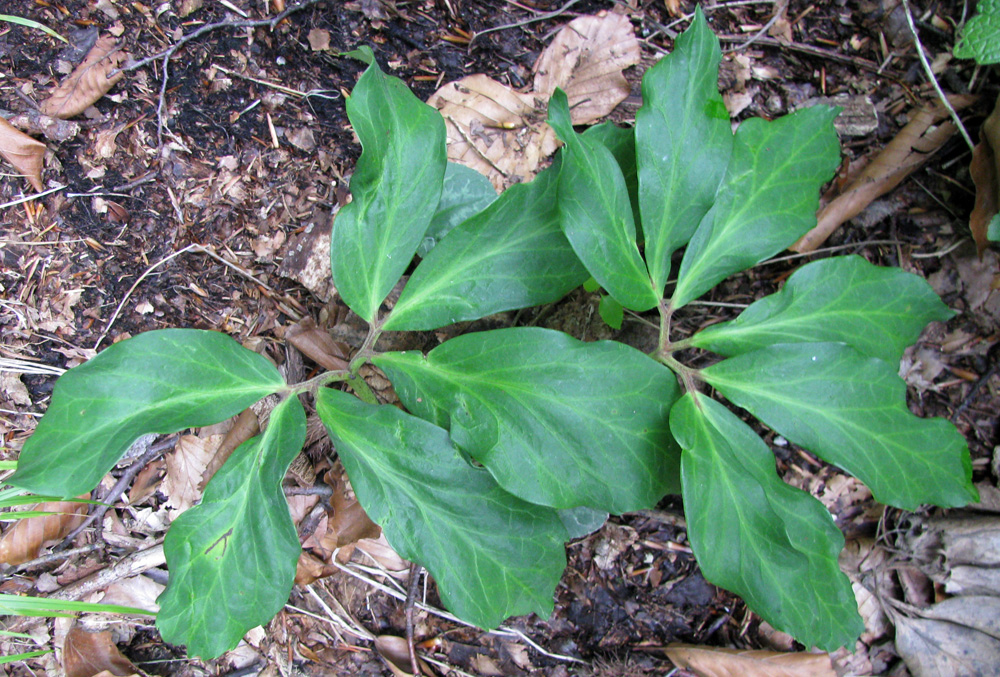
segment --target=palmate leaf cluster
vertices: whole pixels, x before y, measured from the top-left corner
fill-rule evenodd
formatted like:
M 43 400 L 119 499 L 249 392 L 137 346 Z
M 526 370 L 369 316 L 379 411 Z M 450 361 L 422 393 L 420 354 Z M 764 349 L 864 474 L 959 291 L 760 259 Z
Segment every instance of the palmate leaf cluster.
M 242 445 L 207 487 L 203 501 L 176 520 L 165 541 L 170 577 L 157 622 L 164 638 L 203 656 L 216 656 L 280 610 L 291 588 L 299 546 L 280 489 L 281 478 L 305 437 L 305 415 L 298 396 L 309 390 L 361 503 L 402 556 L 424 565 L 435 579 L 444 605 L 466 620 L 488 629 L 510 615 L 552 612 L 554 587 L 565 565 L 564 542 L 597 527 L 607 515 L 652 507 L 667 493 L 683 493 L 692 547 L 708 579 L 741 595 L 755 612 L 806 644 L 830 648 L 851 643 L 862 629 L 850 584 L 836 564 L 844 539 L 818 500 L 780 481 L 769 448 L 738 415 L 712 397 L 709 387 L 790 440 L 863 479 L 880 501 L 906 509 L 926 502 L 955 507 L 975 499 L 968 450 L 953 425 L 912 416 L 895 366 L 926 323 L 952 314 L 921 278 L 851 257 L 818 260 L 794 272 L 782 290 L 751 305 L 738 318 L 672 343 L 671 315 L 720 281 L 787 248 L 815 223 L 818 190 L 839 164 L 833 109 L 813 107 L 774 121 L 748 120 L 734 132 L 716 86 L 719 44 L 699 11 L 673 53 L 647 72 L 634 130 L 605 125 L 576 133 L 564 93 L 557 91 L 549 105 L 549 122 L 565 145 L 549 170 L 496 196 L 486 179 L 446 160 L 442 117 L 378 68 L 369 49 L 355 54 L 369 63 L 346 105 L 364 150 L 351 182 L 352 202 L 342 208 L 333 226 L 331 260 L 335 284 L 345 302 L 372 326 L 369 339 L 346 371 L 329 373 L 325 384 L 348 383 L 362 396 L 357 369 L 371 361 L 387 374 L 405 408 L 372 404 L 336 388 L 286 383 L 266 359 L 213 332 L 178 330 L 150 332 L 117 344 L 59 379 L 49 411 L 23 449 L 14 485 L 67 497 L 93 487 L 137 436 L 216 422 L 273 392 L 283 396 L 263 433 Z M 551 329 L 520 327 L 464 334 L 424 353 L 375 351 L 380 332 L 435 329 L 457 322 L 555 301 L 590 278 L 604 290 L 610 308 L 660 312 L 661 345 L 650 355 L 618 342 L 585 343 Z M 684 366 L 674 354 L 695 348 L 713 352 L 720 359 L 704 370 Z M 396 304 L 387 312 L 382 303 L 415 259 L 419 258 Z M 684 247 L 677 273 L 670 261 Z

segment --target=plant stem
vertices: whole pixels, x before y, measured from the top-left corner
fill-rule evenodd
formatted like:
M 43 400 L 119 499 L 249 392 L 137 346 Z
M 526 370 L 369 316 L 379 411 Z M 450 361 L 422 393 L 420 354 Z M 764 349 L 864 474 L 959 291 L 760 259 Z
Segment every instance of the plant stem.
M 361 376 L 357 375 L 353 375 L 347 378 L 347 383 L 359 398 L 363 401 L 369 404 L 377 405 L 378 401 L 374 393 Z

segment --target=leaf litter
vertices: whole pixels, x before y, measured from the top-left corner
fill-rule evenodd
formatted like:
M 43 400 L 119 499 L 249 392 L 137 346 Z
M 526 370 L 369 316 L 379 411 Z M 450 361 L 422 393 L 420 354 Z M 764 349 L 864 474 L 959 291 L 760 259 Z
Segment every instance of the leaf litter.
M 668 529 L 659 521 L 646 520 L 644 518 L 639 520 L 640 530 L 640 539 L 636 541 L 635 547 L 627 550 L 619 555 L 617 566 L 610 569 L 597 580 L 583 588 L 576 587 L 576 582 L 573 589 L 579 592 L 575 599 L 569 598 L 563 601 L 564 608 L 569 609 L 571 604 L 576 603 L 579 609 L 590 609 L 597 614 L 615 614 L 617 609 L 626 609 L 607 601 L 599 602 L 602 598 L 600 594 L 601 589 L 612 590 L 615 595 L 621 594 L 621 589 L 613 588 L 616 584 L 612 576 L 617 572 L 624 572 L 629 581 L 638 580 L 645 576 L 649 576 L 657 580 L 667 581 L 663 589 L 681 588 L 680 583 L 684 581 L 684 575 L 683 564 L 683 558 L 677 559 L 674 555 L 678 552 L 670 549 L 674 543 L 682 547 L 684 542 L 683 532 L 672 528 Z M 190 217 L 194 212 L 191 204 L 195 204 L 200 209 L 213 204 L 212 200 L 216 199 L 211 192 L 205 190 L 205 186 L 211 186 L 212 176 L 211 172 L 205 173 L 205 169 L 216 158 L 209 156 L 209 162 L 204 162 L 197 153 L 197 144 L 191 139 L 207 137 L 197 137 L 200 133 L 198 125 L 193 125 L 189 122 L 186 126 L 177 127 L 179 143 L 187 143 L 188 147 L 196 149 L 196 154 L 187 155 L 182 151 L 178 153 L 176 148 L 165 148 L 166 154 L 164 165 L 170 170 L 168 175 L 175 178 L 168 184 L 177 198 L 176 205 L 188 221 L 189 226 L 194 233 L 200 226 L 190 224 Z M 316 202 L 315 198 L 317 194 L 307 181 L 294 187 L 294 191 L 282 193 L 279 203 L 284 202 L 290 209 L 284 213 L 278 207 L 261 222 L 256 221 L 260 204 L 254 203 L 253 208 L 254 220 L 250 222 L 253 230 L 245 231 L 249 234 L 257 235 L 256 230 L 259 230 L 261 235 L 273 238 L 275 225 L 289 224 L 290 217 L 294 226 L 297 222 L 295 214 L 306 213 Z M 253 298 L 255 316 L 259 309 L 264 316 L 263 327 L 269 326 L 267 317 L 270 310 L 268 302 L 262 305 L 259 298 L 254 298 L 247 288 L 242 288 L 239 293 L 245 294 L 245 301 L 235 300 L 229 303 L 230 309 L 224 313 L 216 314 L 218 300 L 206 295 L 201 297 L 201 302 L 187 301 L 185 312 L 190 313 L 192 308 L 199 307 L 199 313 L 206 313 L 209 322 L 219 323 L 215 326 L 223 327 L 223 317 L 228 317 L 230 310 L 235 310 L 237 321 L 236 327 L 245 327 L 241 329 L 231 329 L 235 334 L 238 330 L 244 332 L 267 331 L 258 329 L 245 329 L 249 327 L 258 327 L 253 323 L 240 324 L 240 313 L 245 313 L 245 303 Z M 148 126 L 138 123 L 135 127 L 125 128 L 117 137 L 117 148 L 104 144 L 113 154 L 109 157 L 99 152 L 92 153 L 91 157 L 100 158 L 99 162 L 117 171 L 125 165 L 117 164 L 126 150 L 144 149 L 157 144 L 148 134 Z M 52 328 L 58 330 L 63 337 L 72 338 L 74 330 L 80 331 L 80 322 L 87 318 L 98 321 L 101 316 L 99 311 L 95 313 L 85 297 L 75 308 L 68 308 L 64 314 L 59 316 L 57 322 L 52 320 Z M 184 317 L 183 313 L 171 317 L 171 313 L 175 313 L 167 302 L 184 301 L 182 296 L 175 297 L 164 293 L 162 289 L 153 289 L 148 298 L 148 302 L 158 315 L 150 313 L 146 320 L 152 321 L 157 316 L 160 322 L 174 321 L 174 317 Z M 271 167 L 283 166 L 291 159 L 301 159 L 309 161 L 310 157 L 302 154 L 304 153 L 292 141 L 290 146 L 286 145 L 280 150 L 286 154 L 276 153 L 268 158 Z M 758 25 L 764 25 L 772 15 L 772 8 L 767 8 L 767 12 L 758 15 L 750 14 L 738 14 L 735 19 L 730 18 L 723 22 L 720 14 L 720 22 L 717 28 L 723 30 L 734 22 L 738 28 L 741 22 L 745 25 L 752 23 L 751 17 L 758 20 Z M 249 187 L 248 200 L 257 200 L 261 194 L 258 181 L 267 174 L 262 173 L 258 176 L 254 177 L 243 160 L 239 160 L 234 170 L 238 174 L 247 169 L 249 173 L 246 178 Z M 224 202 L 216 202 L 214 207 L 209 206 L 209 215 L 219 213 L 210 210 L 223 207 L 231 214 L 235 215 L 236 222 L 241 223 L 243 218 L 241 210 L 247 208 L 247 204 L 241 204 L 239 199 L 230 200 L 228 195 L 223 197 Z M 764 97 L 775 92 L 782 93 L 781 87 L 784 83 L 780 80 L 776 83 L 763 82 L 760 93 L 748 101 L 752 110 L 758 110 Z M 163 214 L 170 214 L 175 211 L 175 205 L 166 198 L 165 188 L 157 186 L 158 193 L 152 192 L 152 186 L 148 194 L 144 188 L 136 192 L 136 196 L 141 195 L 145 199 L 152 195 L 163 195 L 163 201 L 153 205 Z M 606 628 L 603 635 L 595 626 L 594 642 L 590 645 L 596 646 L 598 638 L 604 642 L 603 646 L 613 647 L 628 646 L 627 640 L 624 644 L 615 644 L 617 635 L 612 629 Z M 31 221 L 31 217 L 25 215 L 26 222 L 17 221 L 18 230 L 23 229 L 26 234 L 33 236 L 46 227 L 45 216 L 40 222 Z M 779 453 L 779 467 L 787 470 L 789 476 L 795 475 L 794 469 L 800 471 L 804 468 L 811 470 L 812 466 L 783 457 Z M 727 601 L 722 598 L 714 601 L 709 597 L 704 608 L 706 627 L 711 624 L 713 608 L 716 613 L 721 613 L 717 605 Z M 581 579 L 586 575 L 587 544 L 583 543 L 576 546 L 573 556 L 582 558 L 578 573 L 582 572 Z M 733 629 L 734 624 L 727 622 L 722 625 L 716 640 L 731 641 L 737 636 Z M 636 554 L 641 552 L 653 553 L 652 570 L 644 574 L 635 574 L 636 570 L 642 572 L 642 557 L 636 558 Z M 237 235 L 230 245 L 242 255 L 253 250 L 250 243 L 254 238 L 245 242 Z M 563 616 L 553 620 L 554 626 L 568 634 L 573 632 L 573 624 Z M 274 76 L 272 80 L 279 81 L 283 78 L 272 68 L 261 67 L 259 71 L 254 71 L 253 75 L 263 77 Z M 201 276 L 190 281 L 197 282 L 199 288 L 212 289 L 212 284 L 204 282 L 204 271 L 194 270 L 194 275 Z M 941 388 L 938 392 L 947 393 L 949 388 L 943 380 L 949 372 L 945 370 L 938 373 L 936 386 Z M 759 51 L 749 50 L 751 63 L 767 63 L 766 55 Z M 129 110 L 127 105 L 120 108 L 113 107 L 107 102 L 102 103 L 98 99 L 98 105 L 104 112 L 110 108 L 112 115 L 118 114 L 123 110 Z M 321 139 L 330 139 L 316 128 L 319 151 L 329 153 L 330 145 L 325 145 Z M 268 111 L 275 117 L 275 123 L 278 127 L 279 140 L 284 144 L 284 131 L 279 121 L 279 114 L 272 108 Z M 957 366 L 963 364 L 967 367 L 974 366 L 969 362 L 969 358 L 960 353 L 952 358 Z M 350 161 L 341 155 L 337 155 L 335 163 L 340 165 L 334 173 L 338 172 L 345 167 L 350 167 Z M 295 627 L 304 628 L 312 632 L 317 632 L 310 626 L 302 626 L 300 618 L 294 617 L 287 620 Z M 33 260 L 29 254 L 17 266 L 23 270 L 30 270 Z M 95 137 L 85 129 L 81 141 L 85 144 L 90 144 L 95 151 L 98 147 L 90 143 Z M 37 400 L 36 383 L 34 379 L 24 378 L 33 397 Z M 127 324 L 119 326 L 134 331 L 141 326 L 138 320 L 130 319 Z M 289 121 L 285 129 L 302 129 L 303 119 Z M 328 26 L 336 48 L 341 36 L 335 27 Z M 385 618 L 391 617 L 391 610 L 383 606 L 380 611 L 377 603 L 372 609 L 375 614 L 385 612 Z M 962 298 L 965 292 L 963 284 L 952 290 L 953 298 Z M 180 287 L 189 283 L 187 279 L 178 279 L 175 273 L 171 280 Z M 321 651 L 326 649 L 313 638 L 308 641 L 310 646 Z M 51 248 L 59 251 L 69 251 L 71 245 L 56 244 Z M 583 616 L 574 611 L 568 615 L 577 622 L 583 623 Z M 923 346 L 926 351 L 936 351 L 939 344 L 932 342 Z M 56 154 L 62 161 L 67 161 L 62 155 L 62 149 L 58 147 L 58 141 L 53 144 L 56 148 Z M 129 171 L 125 175 L 128 179 L 139 178 L 142 173 Z M 859 236 L 857 229 L 849 231 L 856 241 L 865 237 L 863 233 Z M 129 530 L 132 525 L 126 517 L 119 528 Z M 167 241 L 174 237 L 174 229 L 172 226 L 164 235 Z M 484 124 L 483 133 L 495 133 L 500 131 Z M 794 27 L 796 32 L 803 23 L 811 21 L 812 17 L 797 20 L 800 25 Z M 327 578 L 317 584 L 323 586 L 333 584 L 334 580 Z M 254 96 L 246 98 L 239 109 L 254 101 Z M 846 510 L 856 509 L 857 504 L 846 503 Z M 50 275 L 47 279 L 50 285 L 59 278 Z M 668 23 L 667 14 L 663 14 L 660 25 Z M 622 623 L 635 622 L 629 620 L 631 616 L 622 616 Z M 153 292 L 161 294 L 166 301 L 157 300 Z M 21 248 L 16 250 L 18 257 L 23 255 L 26 248 Z M 558 675 L 558 669 L 550 667 L 547 672 Z M 975 341 L 981 335 L 975 330 L 971 335 Z M 256 171 L 263 163 L 251 165 L 251 170 Z M 7 326 L 22 327 L 16 320 Z M 845 226 L 841 226 L 841 232 L 851 227 L 849 221 Z M 366 556 L 359 556 L 370 565 L 372 561 Z M 678 2 L 678 8 L 674 8 L 674 12 L 684 13 Z M 636 669 L 635 674 L 641 674 L 645 671 L 640 667 Z M 190 96 L 190 94 L 178 93 L 175 97 Z M 656 16 L 654 8 L 648 8 L 652 16 Z M 197 321 L 204 321 L 202 316 L 195 314 Z M 93 317 L 82 314 L 85 310 L 92 313 Z M 43 311 L 41 318 L 43 322 L 48 319 Z M 280 636 L 280 629 L 274 629 L 275 636 Z M 313 28 L 307 21 L 305 25 L 306 30 Z M 194 15 L 194 18 L 205 17 L 203 13 Z M 268 49 L 264 43 L 258 43 L 261 48 Z M 5 332 L 4 342 L 11 340 Z M 640 24 L 644 20 L 636 17 L 635 21 Z M 362 22 L 362 31 L 367 30 L 367 26 Z M 50 205 L 50 209 L 54 211 L 59 207 Z M 155 79 L 150 79 L 150 84 L 156 85 Z M 282 219 L 273 217 L 280 212 Z M 654 29 L 644 24 L 645 28 L 650 31 Z M 146 247 L 136 247 L 137 252 L 141 248 L 144 252 Z M 642 625 L 631 625 L 632 630 Z M 832 74 L 833 68 L 829 67 L 827 72 Z M 57 167 L 50 167 L 56 171 L 62 171 Z M 230 280 L 222 284 L 233 285 Z M 39 291 L 52 291 L 49 287 Z M 52 307 L 56 309 L 62 307 L 57 304 Z M 329 657 L 335 654 L 327 653 L 323 655 Z M 185 269 L 190 276 L 192 269 Z M 131 89 L 132 85 L 123 85 L 123 90 L 126 86 Z M 509 135 L 504 138 L 511 139 L 515 137 Z M 189 197 L 194 203 L 186 202 Z M 229 235 L 225 232 L 220 239 Z M 838 242 L 836 233 L 833 241 Z M 302 637 L 309 637 L 304 631 Z M 692 615 L 691 618 L 697 621 L 697 617 Z M 302 32 L 302 42 L 306 41 Z M 195 8 L 190 11 L 203 11 Z M 630 612 L 634 613 L 635 609 L 631 607 Z M 309 125 L 308 117 L 304 122 Z M 675 577 L 677 582 L 670 583 Z M 239 131 L 236 125 L 232 129 Z M 950 386 L 953 393 L 955 386 Z M 8 311 L 6 306 L 1 310 Z M 4 317 L 15 317 L 9 314 Z M 635 590 L 636 587 L 624 590 Z M 876 40 L 874 48 L 878 48 Z M 579 327 L 587 327 L 584 323 Z M 66 289 L 74 288 L 67 285 Z M 404 58 L 398 63 L 404 63 Z M 429 629 L 434 626 L 424 626 Z M 39 133 L 31 130 L 32 134 Z M 180 66 L 172 64 L 174 68 Z M 983 279 L 987 279 L 984 272 Z M 68 349 L 61 345 L 61 349 Z M 99 237 L 96 241 L 104 239 Z M 232 220 L 227 215 L 226 219 Z M 945 263 L 949 262 L 946 258 Z M 981 304 L 977 307 L 982 308 Z

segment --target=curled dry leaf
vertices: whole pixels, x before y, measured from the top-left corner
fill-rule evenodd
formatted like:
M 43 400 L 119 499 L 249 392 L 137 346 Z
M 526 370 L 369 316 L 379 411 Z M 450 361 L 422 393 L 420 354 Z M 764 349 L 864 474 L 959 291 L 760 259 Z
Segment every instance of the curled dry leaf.
M 214 475 L 225 463 L 235 450 L 242 444 L 256 435 L 260 430 L 260 419 L 252 409 L 247 409 L 240 414 L 233 425 L 213 450 L 213 454 L 202 469 L 199 485 L 199 494 Z
M 853 181 L 849 183 L 841 194 L 818 211 L 818 224 L 789 249 L 802 253 L 814 251 L 844 222 L 856 216 L 877 198 L 893 189 L 910 174 L 930 159 L 955 132 L 957 128 L 950 122 L 939 124 L 949 114 L 942 105 L 930 105 L 919 110 L 913 118 L 882 151 L 878 153 Z M 969 95 L 951 95 L 949 100 L 955 110 L 961 110 L 975 101 L 977 97 Z
M 5 118 L 0 117 L 0 155 L 10 163 L 19 173 L 26 177 L 36 191 L 42 191 L 44 187 L 41 175 L 45 150 L 45 144 L 25 134 L 11 125 Z
M 672 662 L 679 667 L 691 670 L 700 677 L 837 677 L 830 656 L 825 653 L 781 653 L 770 651 L 744 651 L 724 648 L 695 646 L 675 644 L 667 646 L 664 651 Z
M 61 84 L 40 104 L 40 109 L 43 114 L 62 119 L 68 119 L 81 113 L 101 98 L 124 76 L 118 69 L 125 54 L 119 49 L 114 37 L 104 36 L 98 40 L 87 56 Z
M 1000 98 L 999 96 L 992 112 L 985 121 L 980 132 L 980 141 L 975 147 L 969 169 L 976 188 L 976 197 L 974 207 L 970 217 L 970 229 L 977 248 L 977 252 L 981 257 L 988 244 L 987 232 L 990 222 L 1000 209 Z
M 384 661 L 394 677 L 412 677 L 413 672 L 406 638 L 388 635 L 382 635 L 375 638 L 374 645 L 375 650 Z M 431 669 L 422 659 L 418 658 L 418 664 L 421 674 L 431 676 L 435 674 Z
M 193 435 L 184 435 L 178 438 L 174 450 L 165 457 L 166 473 L 160 488 L 167 497 L 166 505 L 172 519 L 195 504 L 202 497 L 201 480 L 206 467 L 212 460 L 220 446 L 224 436 L 220 434 L 203 439 Z
M 63 666 L 67 677 L 95 677 L 101 674 L 121 676 L 138 674 L 137 668 L 120 653 L 112 638 L 111 631 L 89 632 L 75 624 L 66 635 L 62 653 Z
M 19 520 L 5 532 L 0 540 L 0 562 L 11 565 L 15 565 L 35 559 L 45 545 L 61 540 L 82 523 L 90 504 L 64 501 L 37 504 L 32 510 L 57 513 Z M 90 499 L 89 493 L 78 498 Z
M 1000 640 L 963 624 L 924 618 L 909 618 L 901 616 L 895 619 L 896 631 L 895 647 L 914 677 L 985 677 L 996 674 L 996 666 L 1000 665 Z
M 529 180 L 537 171 L 540 162 L 558 147 L 555 135 L 545 122 L 547 101 L 557 86 L 567 92 L 574 124 L 588 124 L 609 114 L 631 92 L 621 70 L 640 62 L 640 48 L 628 18 L 618 14 L 602 13 L 596 16 L 579 17 L 563 28 L 536 63 L 533 92 L 518 92 L 481 74 L 474 75 L 443 85 L 427 102 L 439 109 L 446 120 L 449 159 L 475 169 L 488 177 L 496 188 L 503 189 L 514 183 Z

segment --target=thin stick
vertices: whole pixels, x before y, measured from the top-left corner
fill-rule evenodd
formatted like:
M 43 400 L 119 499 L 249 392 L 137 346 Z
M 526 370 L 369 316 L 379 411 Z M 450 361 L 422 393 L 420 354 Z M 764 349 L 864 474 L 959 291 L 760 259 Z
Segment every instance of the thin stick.
M 15 206 L 27 202 L 33 201 L 50 194 L 56 192 L 63 190 L 67 188 L 64 184 L 45 191 L 28 196 L 23 197 L 0 205 L 0 209 Z
M 414 642 L 414 634 L 413 611 L 419 585 L 420 573 L 421 566 L 415 563 L 411 563 L 409 573 L 408 590 L 406 600 L 404 606 L 406 638 L 412 673 L 415 676 L 420 675 L 421 671 L 417 657 Z
M 970 149 L 974 149 L 975 145 L 956 111 L 952 106 L 934 74 L 927 58 L 915 24 L 908 0 L 901 0 L 903 5 L 908 24 L 914 38 L 916 50 L 924 71 L 944 106 L 948 111 L 951 117 Z
M 102 519 L 105 514 L 124 493 L 134 479 L 144 467 L 161 456 L 168 450 L 173 448 L 176 442 L 176 438 L 170 438 L 151 446 L 143 455 L 129 466 L 111 489 L 106 496 L 101 499 L 102 504 L 95 506 L 94 510 L 83 523 L 66 536 L 58 548 L 64 548 L 70 544 L 76 536 L 91 524 Z
M 536 15 L 534 17 L 511 23 L 493 27 L 477 32 L 473 35 L 469 43 L 470 49 L 475 39 L 482 35 L 492 32 L 523 26 L 532 23 L 558 17 L 578 2 L 580 0 L 570 0 L 561 7 L 554 11 Z

